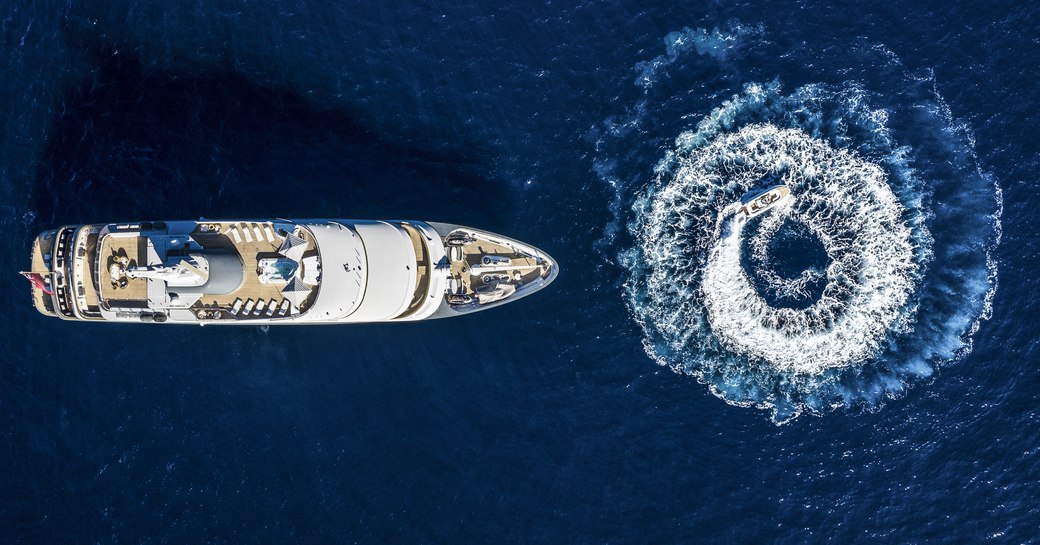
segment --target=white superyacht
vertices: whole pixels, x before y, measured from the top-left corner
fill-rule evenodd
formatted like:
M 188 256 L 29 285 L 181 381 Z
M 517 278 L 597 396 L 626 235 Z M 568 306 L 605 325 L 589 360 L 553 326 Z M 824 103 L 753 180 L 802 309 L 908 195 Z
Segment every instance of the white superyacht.
M 409 321 L 456 316 L 494 307 L 522 298 L 550 284 L 559 272 L 555 261 L 537 248 L 503 236 L 458 225 L 418 221 L 296 220 L 218 221 L 182 221 L 71 225 L 41 233 L 33 243 L 31 271 L 23 273 L 32 283 L 33 304 L 40 313 L 68 320 L 213 324 L 311 324 Z

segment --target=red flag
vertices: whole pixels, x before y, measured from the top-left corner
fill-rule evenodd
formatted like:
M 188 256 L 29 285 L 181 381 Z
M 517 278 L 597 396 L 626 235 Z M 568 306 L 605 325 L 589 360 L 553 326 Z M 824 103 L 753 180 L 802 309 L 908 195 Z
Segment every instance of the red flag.
M 41 289 L 44 293 L 52 295 L 52 291 L 48 288 L 44 279 L 42 275 L 38 273 L 24 273 L 20 273 L 31 282 L 34 288 Z

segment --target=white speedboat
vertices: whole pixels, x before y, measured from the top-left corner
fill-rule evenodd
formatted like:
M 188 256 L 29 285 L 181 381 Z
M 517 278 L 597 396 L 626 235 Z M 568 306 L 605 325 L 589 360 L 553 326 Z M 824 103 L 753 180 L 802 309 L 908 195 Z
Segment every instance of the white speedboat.
M 779 205 L 785 201 L 790 197 L 790 190 L 785 184 L 777 184 L 764 189 L 749 192 L 741 198 L 741 211 L 749 218 L 759 215 Z
M 297 220 L 186 221 L 72 225 L 41 233 L 33 243 L 31 271 L 22 274 L 31 280 L 34 305 L 40 313 L 69 320 L 213 324 L 305 324 L 410 321 L 463 315 L 515 301 L 547 286 L 559 274 L 555 260 L 535 247 L 496 234 L 457 225 L 417 221 Z

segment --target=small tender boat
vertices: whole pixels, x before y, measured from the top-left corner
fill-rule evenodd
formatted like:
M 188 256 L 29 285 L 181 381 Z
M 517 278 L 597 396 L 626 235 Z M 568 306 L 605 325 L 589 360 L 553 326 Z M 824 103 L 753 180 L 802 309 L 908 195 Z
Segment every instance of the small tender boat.
M 790 197 L 790 189 L 784 184 L 778 184 L 763 189 L 750 191 L 741 198 L 742 212 L 749 218 L 757 216 L 782 203 Z

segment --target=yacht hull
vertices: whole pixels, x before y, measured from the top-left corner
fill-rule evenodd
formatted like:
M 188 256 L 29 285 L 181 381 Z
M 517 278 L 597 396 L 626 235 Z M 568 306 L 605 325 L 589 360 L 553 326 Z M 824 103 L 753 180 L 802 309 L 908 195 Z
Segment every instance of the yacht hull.
M 220 325 L 295 325 L 413 321 L 461 316 L 516 301 L 548 286 L 559 274 L 557 262 L 540 249 L 512 238 L 456 224 L 405 220 L 388 221 L 325 219 L 208 220 L 75 225 L 42 232 L 33 243 L 30 271 L 34 307 L 42 314 L 67 320 Z

